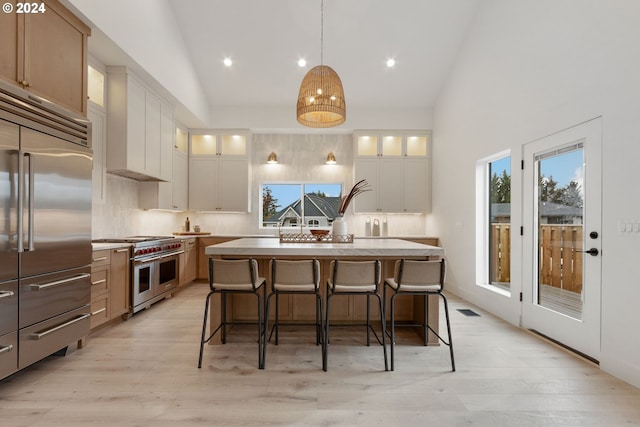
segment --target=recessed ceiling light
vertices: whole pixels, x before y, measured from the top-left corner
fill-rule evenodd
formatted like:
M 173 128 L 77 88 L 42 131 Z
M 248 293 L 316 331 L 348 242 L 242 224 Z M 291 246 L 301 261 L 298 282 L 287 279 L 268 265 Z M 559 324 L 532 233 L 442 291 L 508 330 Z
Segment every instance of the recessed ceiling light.
M 387 68 L 391 68 L 395 66 L 395 60 L 392 58 L 391 58 L 386 61 Z
M 305 67 L 307 64 L 306 60 L 303 58 L 302 58 L 298 60 L 298 63 L 297 61 L 299 67 Z
M 229 58 L 225 58 L 223 61 L 223 62 L 226 67 L 230 67 L 233 63 L 231 59 Z

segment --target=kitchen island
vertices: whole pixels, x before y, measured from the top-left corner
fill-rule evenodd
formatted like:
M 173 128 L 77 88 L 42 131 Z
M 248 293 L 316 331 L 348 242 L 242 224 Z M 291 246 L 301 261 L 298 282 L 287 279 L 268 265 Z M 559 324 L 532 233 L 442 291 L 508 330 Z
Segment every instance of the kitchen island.
M 267 292 L 270 292 L 269 260 L 273 258 L 284 259 L 300 259 L 317 258 L 321 264 L 320 285 L 321 293 L 325 296 L 330 261 L 334 259 L 347 260 L 366 260 L 379 259 L 382 263 L 382 279 L 392 276 L 395 260 L 403 258 L 418 259 L 431 259 L 444 257 L 444 248 L 398 239 L 361 239 L 355 238 L 352 243 L 327 243 L 321 242 L 299 243 L 281 243 L 279 239 L 275 238 L 241 238 L 205 247 L 205 254 L 209 257 L 228 259 L 255 258 L 259 264 L 260 275 L 266 278 L 268 283 Z M 315 318 L 315 307 L 313 299 L 305 296 L 291 295 L 283 295 L 280 301 L 280 322 L 312 322 Z M 366 299 L 349 296 L 332 303 L 331 323 L 336 324 L 364 320 L 366 316 Z M 397 322 L 421 322 L 424 312 L 423 297 L 404 297 L 398 299 L 396 306 Z M 255 321 L 255 299 L 248 295 L 234 295 L 227 309 L 229 320 L 238 321 Z M 429 298 L 429 322 L 436 330 L 438 325 L 438 298 Z M 217 293 L 212 301 L 211 323 L 216 326 L 220 321 L 220 297 Z M 438 339 L 430 333 L 428 341 L 430 345 L 438 345 Z M 377 308 L 373 303 L 371 314 L 374 319 L 377 315 Z

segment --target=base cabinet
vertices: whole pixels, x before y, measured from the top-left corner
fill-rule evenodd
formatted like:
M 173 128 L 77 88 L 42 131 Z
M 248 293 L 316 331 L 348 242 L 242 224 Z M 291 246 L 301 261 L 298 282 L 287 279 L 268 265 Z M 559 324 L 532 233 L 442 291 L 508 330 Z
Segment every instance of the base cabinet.
M 94 329 L 129 312 L 129 294 L 130 288 L 129 283 L 130 247 L 122 248 L 99 250 L 93 252 L 91 272 L 91 329 Z
M 13 332 L 0 337 L 0 379 L 1 379 L 14 373 L 18 370 L 18 332 Z
M 180 270 L 179 279 L 180 286 L 183 286 L 192 282 L 197 279 L 197 264 L 198 254 L 196 238 L 183 239 L 184 252 L 181 256 L 179 266 Z

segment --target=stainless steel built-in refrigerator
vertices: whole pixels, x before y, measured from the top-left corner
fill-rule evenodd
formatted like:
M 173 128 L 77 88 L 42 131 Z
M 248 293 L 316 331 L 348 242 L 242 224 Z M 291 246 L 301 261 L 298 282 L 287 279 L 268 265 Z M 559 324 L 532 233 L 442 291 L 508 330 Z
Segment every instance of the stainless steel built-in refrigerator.
M 91 126 L 88 121 L 19 89 L 0 82 L 0 379 L 70 345 L 88 335 L 90 310 L 91 217 L 91 183 L 92 155 L 90 145 Z

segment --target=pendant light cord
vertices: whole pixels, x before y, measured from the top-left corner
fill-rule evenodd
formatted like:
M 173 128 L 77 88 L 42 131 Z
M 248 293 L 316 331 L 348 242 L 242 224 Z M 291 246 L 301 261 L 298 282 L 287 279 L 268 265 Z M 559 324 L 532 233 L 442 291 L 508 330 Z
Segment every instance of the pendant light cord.
M 322 67 L 323 63 L 323 37 L 324 17 L 324 0 L 321 0 L 321 60 L 320 64 Z

